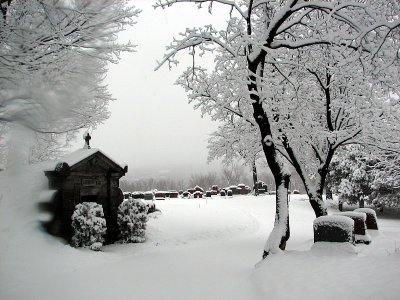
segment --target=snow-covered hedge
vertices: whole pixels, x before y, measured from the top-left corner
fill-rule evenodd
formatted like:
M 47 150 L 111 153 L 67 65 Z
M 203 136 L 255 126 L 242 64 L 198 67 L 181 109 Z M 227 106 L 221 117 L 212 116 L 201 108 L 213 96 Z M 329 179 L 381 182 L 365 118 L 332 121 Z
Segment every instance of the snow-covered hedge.
M 353 242 L 354 236 L 354 222 L 351 218 L 344 216 L 334 215 L 332 216 L 322 216 L 315 219 L 313 224 L 314 230 L 314 242 Z
M 105 240 L 106 228 L 106 219 L 105 221 L 103 210 L 101 205 L 93 202 L 84 202 L 75 206 L 75 210 L 72 216 L 72 226 L 73 230 L 72 245 L 75 247 L 88 247 L 92 250 L 99 251 Z
M 130 243 L 145 242 L 145 236 L 146 224 L 148 220 L 147 212 L 148 208 L 141 200 L 133 199 L 128 199 L 120 204 L 118 211 L 118 216 L 117 220 L 119 229 L 119 241 L 123 243 Z

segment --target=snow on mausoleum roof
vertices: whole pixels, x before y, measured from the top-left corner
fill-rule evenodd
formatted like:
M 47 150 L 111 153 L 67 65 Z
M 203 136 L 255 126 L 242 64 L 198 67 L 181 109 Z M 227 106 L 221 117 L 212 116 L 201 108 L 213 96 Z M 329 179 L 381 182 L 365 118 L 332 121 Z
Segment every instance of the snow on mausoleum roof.
M 100 153 L 109 159 L 114 163 L 123 169 L 124 169 L 125 165 L 123 166 L 122 166 L 109 156 L 104 153 L 97 148 L 92 148 L 88 149 L 86 148 L 82 148 L 84 149 L 79 149 L 64 156 L 59 159 L 56 164 L 57 165 L 60 163 L 66 163 L 71 167 L 83 160 L 99 152 Z

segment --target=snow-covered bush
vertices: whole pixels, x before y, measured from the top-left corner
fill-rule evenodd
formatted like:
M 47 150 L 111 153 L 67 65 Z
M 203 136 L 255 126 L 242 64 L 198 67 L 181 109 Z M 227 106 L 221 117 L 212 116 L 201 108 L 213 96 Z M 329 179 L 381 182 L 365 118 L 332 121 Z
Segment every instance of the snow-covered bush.
M 125 243 L 130 243 L 145 242 L 145 235 L 146 225 L 148 218 L 147 213 L 148 207 L 141 200 L 133 199 L 128 199 L 120 204 L 118 211 L 118 216 L 117 220 L 119 229 L 119 238 L 120 242 Z
M 75 210 L 72 216 L 72 227 L 74 233 L 72 239 L 72 245 L 75 247 L 88 247 L 92 250 L 99 251 L 105 240 L 104 238 L 106 233 L 106 219 L 105 221 L 102 205 L 92 202 L 84 202 L 75 206 Z

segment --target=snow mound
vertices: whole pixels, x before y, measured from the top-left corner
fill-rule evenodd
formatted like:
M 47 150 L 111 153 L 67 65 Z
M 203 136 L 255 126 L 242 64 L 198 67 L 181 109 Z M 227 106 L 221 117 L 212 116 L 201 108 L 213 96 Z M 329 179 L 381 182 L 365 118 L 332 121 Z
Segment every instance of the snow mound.
M 312 245 L 311 249 L 311 253 L 318 255 L 325 256 L 331 256 L 336 255 L 341 256 L 339 255 L 357 254 L 357 250 L 355 246 L 349 242 L 345 243 L 329 242 L 317 242 Z

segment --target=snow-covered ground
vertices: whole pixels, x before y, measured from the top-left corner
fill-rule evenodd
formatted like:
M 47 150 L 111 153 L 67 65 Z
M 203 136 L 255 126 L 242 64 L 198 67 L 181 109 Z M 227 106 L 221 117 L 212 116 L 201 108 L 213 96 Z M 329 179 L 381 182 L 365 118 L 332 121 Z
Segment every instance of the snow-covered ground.
M 233 198 L 191 199 L 181 199 L 157 201 L 157 207 L 162 211 L 149 220 L 146 242 L 142 244 L 108 245 L 100 252 L 73 248 L 49 236 L 41 230 L 40 221 L 48 217 L 37 209 L 41 192 L 46 186 L 46 179 L 39 166 L 23 172 L 10 173 L 0 172 L 0 300 L 38 299 L 240 299 L 400 299 L 400 220 L 379 219 L 380 232 L 370 232 L 373 242 L 369 245 L 348 246 L 329 244 L 313 245 L 312 223 L 314 219 L 312 210 L 304 195 L 292 195 L 290 203 L 291 237 L 285 252 L 269 256 L 265 261 L 260 261 L 264 244 L 273 225 L 275 206 L 273 196 L 238 196 Z

